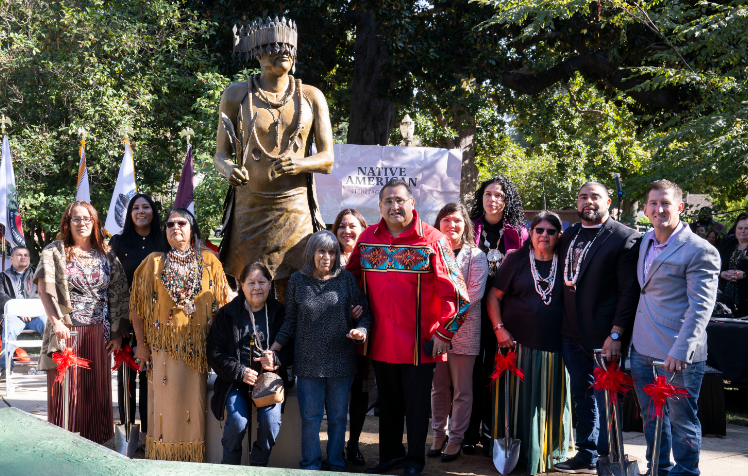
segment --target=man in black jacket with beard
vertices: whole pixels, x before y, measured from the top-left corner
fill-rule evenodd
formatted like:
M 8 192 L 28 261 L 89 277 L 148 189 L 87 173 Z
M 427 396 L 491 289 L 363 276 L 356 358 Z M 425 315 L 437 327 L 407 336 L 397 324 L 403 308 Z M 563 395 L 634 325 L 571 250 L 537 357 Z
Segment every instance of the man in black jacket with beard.
M 592 390 L 594 365 L 593 349 L 602 349 L 606 360 L 624 362 L 634 320 L 640 291 L 636 271 L 641 234 L 613 220 L 609 215 L 610 197 L 605 185 L 589 181 L 578 191 L 577 212 L 582 221 L 565 230 L 559 247 L 563 268 L 565 310 L 561 332 L 563 358 L 569 374 L 577 418 L 576 437 L 578 451 L 576 456 L 553 467 L 558 471 L 569 473 L 583 473 L 596 474 L 598 457 L 606 459 L 609 455 L 604 406 L 604 394 Z

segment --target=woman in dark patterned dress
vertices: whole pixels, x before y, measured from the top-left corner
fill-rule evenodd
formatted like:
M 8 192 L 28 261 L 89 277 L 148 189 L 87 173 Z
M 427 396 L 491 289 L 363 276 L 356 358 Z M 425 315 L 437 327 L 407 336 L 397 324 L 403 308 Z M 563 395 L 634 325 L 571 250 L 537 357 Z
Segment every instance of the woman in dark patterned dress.
M 62 382 L 55 383 L 56 365 L 51 356 L 65 347 L 72 347 L 75 355 L 91 361 L 89 369 L 71 369 L 69 397 L 70 412 L 69 429 L 101 445 L 113 437 L 110 360 L 108 355 L 121 347 L 121 334 L 129 328 L 127 283 L 119 260 L 104 243 L 104 236 L 96 210 L 88 202 L 78 201 L 68 206 L 62 218 L 58 240 L 45 247 L 34 278 L 39 287 L 39 294 L 48 317 L 38 369 L 47 371 L 48 421 L 61 427 L 63 423 L 63 399 Z M 70 336 L 70 331 L 77 331 L 77 336 Z

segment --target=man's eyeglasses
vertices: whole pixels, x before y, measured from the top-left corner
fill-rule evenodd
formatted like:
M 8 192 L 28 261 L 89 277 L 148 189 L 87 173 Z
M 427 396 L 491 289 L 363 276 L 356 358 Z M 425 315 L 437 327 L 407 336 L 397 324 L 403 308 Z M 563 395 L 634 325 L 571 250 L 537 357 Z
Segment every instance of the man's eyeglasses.
M 179 220 L 177 221 L 167 221 L 166 223 L 166 227 L 169 228 L 173 228 L 175 225 L 180 228 L 183 228 L 189 224 L 186 220 Z
M 384 200 L 383 199 L 383 204 L 388 207 L 390 207 L 394 204 L 396 204 L 399 206 L 403 206 L 407 201 L 407 199 L 400 198 L 396 198 L 392 199 L 393 198 L 388 198 Z
M 75 225 L 86 224 L 84 225 L 89 225 L 93 223 L 93 219 L 90 217 L 76 217 L 71 219 L 71 223 Z
M 549 236 L 555 236 L 558 232 L 558 230 L 554 228 L 535 227 L 534 229 L 536 234 L 541 235 L 545 233 Z

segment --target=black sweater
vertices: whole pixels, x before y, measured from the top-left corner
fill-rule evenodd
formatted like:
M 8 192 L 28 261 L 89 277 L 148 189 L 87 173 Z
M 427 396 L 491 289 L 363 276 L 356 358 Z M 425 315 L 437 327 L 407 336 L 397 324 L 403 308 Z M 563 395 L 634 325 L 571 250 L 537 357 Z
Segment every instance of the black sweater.
M 246 367 L 240 362 L 240 352 L 239 343 L 241 336 L 243 319 L 248 313 L 244 305 L 244 295 L 240 292 L 238 296 L 218 311 L 209 331 L 206 342 L 207 354 L 207 362 L 217 374 L 214 386 L 214 392 L 210 404 L 212 412 L 219 421 L 223 420 L 226 401 L 231 391 L 242 383 L 243 375 Z M 267 306 L 270 342 L 272 343 L 285 318 L 285 307 L 270 296 L 266 302 Z M 294 346 L 292 341 L 280 351 L 275 352 L 276 361 L 280 363 L 280 367 L 277 372 L 283 380 L 285 388 L 289 388 L 287 367 L 292 363 Z M 259 370 L 259 366 L 252 369 Z

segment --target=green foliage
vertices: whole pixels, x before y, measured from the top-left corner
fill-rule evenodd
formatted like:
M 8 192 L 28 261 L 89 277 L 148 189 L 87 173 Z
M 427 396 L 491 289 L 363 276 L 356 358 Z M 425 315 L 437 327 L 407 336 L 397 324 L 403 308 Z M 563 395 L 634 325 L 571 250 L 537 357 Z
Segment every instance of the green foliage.
M 708 193 L 720 203 L 743 197 L 748 191 L 748 139 L 745 122 L 748 112 L 748 68 L 745 61 L 748 51 L 748 2 L 741 0 L 722 2 L 680 2 L 611 0 L 598 2 L 582 0 L 551 1 L 539 0 L 477 0 L 481 4 L 495 9 L 492 18 L 480 26 L 485 31 L 500 27 L 506 34 L 501 56 L 507 59 L 503 84 L 520 93 L 547 91 L 552 85 L 561 83 L 578 73 L 608 97 L 617 101 L 626 96 L 636 102 L 629 105 L 640 136 L 647 139 L 644 147 L 651 153 L 652 163 L 640 173 L 642 182 L 666 177 L 679 183 L 686 190 L 697 193 Z
M 9 132 L 26 235 L 37 238 L 36 251 L 55 236 L 63 209 L 75 198 L 79 142 L 76 132 L 80 126 L 87 130 L 86 146 L 92 203 L 105 218 L 123 152 L 123 126 L 131 126 L 135 134 L 131 139 L 139 190 L 152 195 L 164 208 L 171 207 L 179 172 L 184 159 L 185 147 L 177 135 L 194 105 L 194 92 L 202 83 L 196 72 L 211 71 L 210 56 L 194 42 L 212 33 L 213 24 L 182 8 L 181 3 L 162 0 L 116 2 L 102 0 L 53 2 L 32 0 L 10 0 L 0 4 L 0 16 L 3 20 L 0 32 L 0 111 L 13 120 L 14 126 Z

